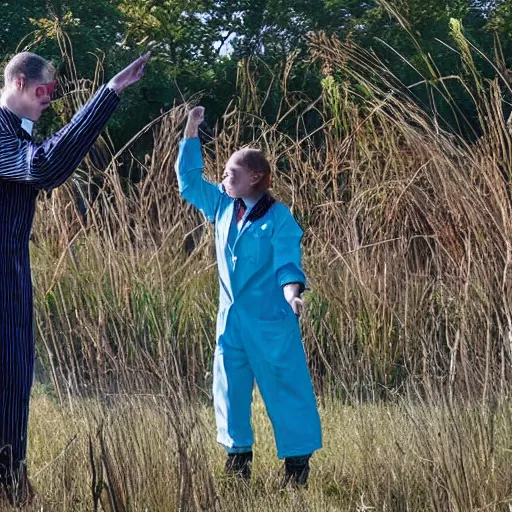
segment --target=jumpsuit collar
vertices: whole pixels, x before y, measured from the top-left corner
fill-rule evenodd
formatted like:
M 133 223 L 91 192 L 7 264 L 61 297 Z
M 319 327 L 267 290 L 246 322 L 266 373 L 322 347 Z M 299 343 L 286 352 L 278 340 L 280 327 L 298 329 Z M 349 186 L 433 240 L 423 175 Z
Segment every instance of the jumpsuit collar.
M 250 209 L 247 219 L 248 222 L 253 222 L 259 219 L 265 215 L 271 207 L 276 201 L 269 193 L 264 193 L 262 197 L 252 206 L 245 201 L 241 198 L 237 198 L 234 200 L 236 213 L 244 202 L 249 210 Z

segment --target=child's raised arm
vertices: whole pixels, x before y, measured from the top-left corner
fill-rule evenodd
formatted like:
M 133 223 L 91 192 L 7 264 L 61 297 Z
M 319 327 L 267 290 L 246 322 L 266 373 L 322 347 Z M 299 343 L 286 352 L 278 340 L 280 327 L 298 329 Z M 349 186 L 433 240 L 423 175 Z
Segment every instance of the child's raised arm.
M 199 125 L 204 121 L 204 107 L 199 106 L 194 108 L 189 112 L 183 140 L 179 143 L 179 152 L 175 167 L 177 173 L 179 190 L 182 197 L 203 212 L 210 222 L 214 221 L 216 211 L 222 197 L 222 193 L 219 187 L 205 180 L 202 175 L 204 165 L 201 150 L 201 145 L 198 135 Z

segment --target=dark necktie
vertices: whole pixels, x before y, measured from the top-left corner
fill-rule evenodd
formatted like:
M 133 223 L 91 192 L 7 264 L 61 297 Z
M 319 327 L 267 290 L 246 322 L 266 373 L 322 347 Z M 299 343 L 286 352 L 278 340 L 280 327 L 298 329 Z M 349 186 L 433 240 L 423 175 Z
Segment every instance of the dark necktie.
M 239 199 L 238 204 L 238 208 L 236 217 L 237 223 L 242 219 L 244 215 L 246 210 L 246 206 L 243 200 L 241 199 Z

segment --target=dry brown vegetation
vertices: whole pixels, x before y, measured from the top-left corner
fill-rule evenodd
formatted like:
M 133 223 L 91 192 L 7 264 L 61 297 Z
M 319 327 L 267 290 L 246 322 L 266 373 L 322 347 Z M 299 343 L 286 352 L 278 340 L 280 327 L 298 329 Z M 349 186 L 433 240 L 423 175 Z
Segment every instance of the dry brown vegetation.
M 265 150 L 275 167 L 274 194 L 291 207 L 304 229 L 304 263 L 310 282 L 302 330 L 322 411 L 326 448 L 315 456 L 312 481 L 307 492 L 279 492 L 271 436 L 258 404 L 255 422 L 259 432 L 255 478 L 249 490 L 222 478 L 222 452 L 214 444 L 209 387 L 217 292 L 211 227 L 178 197 L 173 167 L 186 106 L 178 105 L 151 125 L 155 147 L 141 162 L 131 150 L 137 140 L 116 152 L 105 141 L 99 149 L 107 165 L 100 194 L 90 206 L 85 220 L 78 213 L 68 189 L 63 188 L 41 203 L 34 234 L 33 257 L 39 354 L 48 391 L 34 402 L 31 427 L 31 467 L 47 510 L 301 510 L 463 511 L 476 510 L 509 510 L 512 502 L 510 393 L 512 346 L 510 173 L 512 141 L 503 111 L 503 96 L 511 92 L 496 63 L 497 79 L 483 83 L 472 67 L 471 48 L 459 32 L 459 45 L 466 71 L 463 80 L 478 109 L 481 135 L 471 144 L 415 103 L 413 96 L 371 52 L 321 35 L 311 36 L 311 56 L 324 68 L 323 95 L 314 102 L 287 88 L 294 56 L 268 91 L 261 91 L 252 61 L 240 64 L 239 93 L 205 151 L 207 176 L 218 180 L 228 154 L 248 142 Z M 282 91 L 281 109 L 273 126 L 263 122 L 261 112 L 276 87 Z M 144 169 L 141 183 L 129 187 L 118 177 L 120 164 Z M 443 80 L 425 79 L 423 86 L 450 97 Z M 311 131 L 308 115 L 313 111 L 324 123 Z

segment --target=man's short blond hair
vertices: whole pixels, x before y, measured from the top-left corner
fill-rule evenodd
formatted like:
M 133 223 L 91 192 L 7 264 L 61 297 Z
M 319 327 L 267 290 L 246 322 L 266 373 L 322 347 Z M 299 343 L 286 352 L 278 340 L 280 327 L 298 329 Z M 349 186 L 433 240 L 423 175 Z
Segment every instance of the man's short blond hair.
M 45 72 L 46 71 L 53 73 L 55 70 L 54 66 L 49 62 L 43 58 L 31 52 L 23 52 L 17 54 L 9 61 L 4 70 L 4 85 L 8 84 L 17 79 L 22 73 L 28 82 L 37 82 L 42 80 Z

